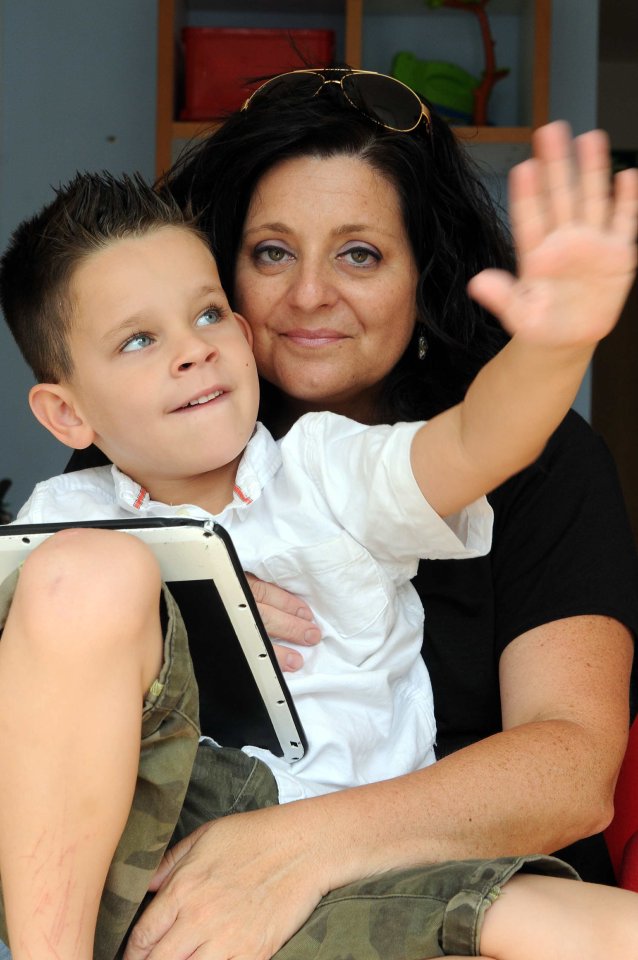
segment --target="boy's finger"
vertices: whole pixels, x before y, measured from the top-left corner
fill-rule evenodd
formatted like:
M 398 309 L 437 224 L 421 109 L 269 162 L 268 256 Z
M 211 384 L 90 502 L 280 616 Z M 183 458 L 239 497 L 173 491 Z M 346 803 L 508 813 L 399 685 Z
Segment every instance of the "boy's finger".
M 520 262 L 524 261 L 526 255 L 544 240 L 547 230 L 547 214 L 541 181 L 539 163 L 534 159 L 529 159 L 517 165 L 511 170 L 508 183 L 510 220 L 518 258 Z
M 614 204 L 611 225 L 613 232 L 630 243 L 635 243 L 638 231 L 638 169 L 631 168 L 620 172 L 614 177 Z
M 557 121 L 535 130 L 532 141 L 534 154 L 540 164 L 548 216 L 552 227 L 561 226 L 572 222 L 576 214 L 578 203 L 577 189 L 575 184 L 571 134 L 569 125 L 563 121 Z
M 502 322 L 507 311 L 516 282 L 515 278 L 508 272 L 494 269 L 486 269 L 471 279 L 468 285 L 468 293 L 472 298 Z
M 580 182 L 580 193 L 581 199 L 580 218 L 594 228 L 603 228 L 609 225 L 610 212 L 611 176 L 608 136 L 602 130 L 593 130 L 574 139 Z

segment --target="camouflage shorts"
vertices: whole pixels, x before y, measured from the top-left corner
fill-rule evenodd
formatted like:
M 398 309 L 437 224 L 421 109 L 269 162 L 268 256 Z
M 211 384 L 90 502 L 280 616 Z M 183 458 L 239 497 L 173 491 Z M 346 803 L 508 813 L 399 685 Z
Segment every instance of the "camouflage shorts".
M 268 766 L 238 750 L 217 747 L 209 742 L 198 743 L 198 696 L 183 623 L 171 595 L 165 590 L 165 635 L 164 666 L 144 706 L 138 779 L 131 812 L 108 874 L 98 918 L 94 955 L 95 960 L 111 960 L 122 955 L 127 931 L 144 907 L 148 886 L 167 847 L 209 820 L 232 813 L 277 804 L 277 786 Z M 458 861 L 393 873 L 335 890 L 323 899 L 303 927 L 276 953 L 276 960 L 416 960 L 449 954 L 472 955 L 478 954 L 482 917 L 504 883 L 519 870 L 574 877 L 576 873 L 562 862 L 549 857 L 514 857 L 488 861 Z M 5 620 L 16 578 L 0 586 L 0 626 Z M 0 902 L 0 939 L 7 939 Z
M 275 955 L 274 960 L 415 960 L 452 954 L 472 956 L 480 953 L 480 933 L 485 912 L 498 896 L 503 885 L 519 871 L 578 878 L 571 867 L 552 857 L 531 856 L 481 860 L 456 861 L 389 873 L 382 877 L 357 882 L 336 890 L 324 897 L 306 923 Z M 229 813 L 264 807 L 278 803 L 274 777 L 265 764 L 236 750 L 222 749 L 202 742 L 199 747 L 175 839 L 188 834 L 209 819 Z
M 307 922 L 275 955 L 275 960 L 418 960 L 449 955 L 472 956 L 480 955 L 480 936 L 485 912 L 497 898 L 506 882 L 518 872 L 530 872 L 578 879 L 574 870 L 562 861 L 546 856 L 529 856 L 481 860 L 453 861 L 391 873 L 376 879 L 357 882 L 336 890 L 323 898 Z

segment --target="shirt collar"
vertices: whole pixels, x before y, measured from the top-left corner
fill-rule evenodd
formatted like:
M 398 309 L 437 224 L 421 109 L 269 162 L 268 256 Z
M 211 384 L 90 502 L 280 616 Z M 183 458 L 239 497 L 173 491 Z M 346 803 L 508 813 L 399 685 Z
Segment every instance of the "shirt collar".
M 261 423 L 257 423 L 255 430 L 243 454 L 238 467 L 234 490 L 233 500 L 223 511 L 244 509 L 259 497 L 265 485 L 270 481 L 281 465 L 281 455 L 277 444 L 269 432 Z M 190 504 L 169 505 L 152 500 L 148 491 L 121 471 L 113 464 L 110 469 L 116 499 L 119 505 L 128 512 L 153 516 L 170 514 L 187 511 L 190 516 L 208 517 L 208 513 L 201 508 Z

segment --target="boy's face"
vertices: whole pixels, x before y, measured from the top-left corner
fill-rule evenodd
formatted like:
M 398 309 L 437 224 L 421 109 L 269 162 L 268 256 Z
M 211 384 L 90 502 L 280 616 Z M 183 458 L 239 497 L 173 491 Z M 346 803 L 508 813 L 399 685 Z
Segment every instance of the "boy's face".
M 247 324 L 231 310 L 221 286 L 214 259 L 202 240 L 186 228 L 161 227 L 143 236 L 119 240 L 89 257 L 76 270 L 70 286 L 72 314 L 69 342 L 74 372 L 67 385 L 77 410 L 94 431 L 94 442 L 124 471 L 163 502 L 191 502 L 217 511 L 230 500 L 238 460 L 253 431 L 258 409 L 258 381 Z

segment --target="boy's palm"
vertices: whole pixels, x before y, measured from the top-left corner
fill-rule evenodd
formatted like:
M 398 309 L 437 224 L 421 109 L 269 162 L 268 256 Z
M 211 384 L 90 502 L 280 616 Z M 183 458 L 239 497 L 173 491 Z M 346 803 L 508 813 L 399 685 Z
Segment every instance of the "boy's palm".
M 548 347 L 595 346 L 615 325 L 632 282 L 636 265 L 636 234 L 638 218 L 638 170 L 627 170 L 616 176 L 613 194 L 610 190 L 609 152 L 606 135 L 596 130 L 572 142 L 566 123 L 554 123 L 536 132 L 534 143 L 535 157 L 514 168 L 510 176 L 510 207 L 513 233 L 518 256 L 518 277 L 489 269 L 474 277 L 469 286 L 471 295 L 497 316 L 509 333 L 524 341 Z

